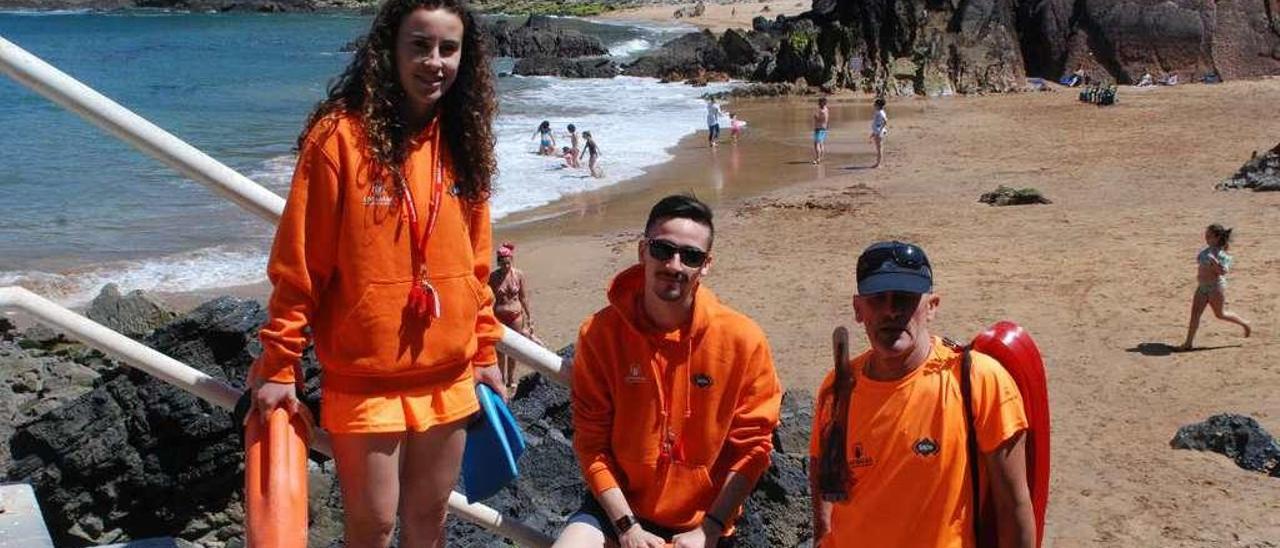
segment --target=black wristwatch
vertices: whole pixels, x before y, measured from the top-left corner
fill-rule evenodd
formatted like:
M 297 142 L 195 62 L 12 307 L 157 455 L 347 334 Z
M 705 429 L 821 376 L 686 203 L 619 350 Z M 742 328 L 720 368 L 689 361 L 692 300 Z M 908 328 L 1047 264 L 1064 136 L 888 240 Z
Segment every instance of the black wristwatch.
M 615 530 L 619 536 L 624 533 L 637 524 L 635 516 L 629 514 L 622 516 L 614 521 Z

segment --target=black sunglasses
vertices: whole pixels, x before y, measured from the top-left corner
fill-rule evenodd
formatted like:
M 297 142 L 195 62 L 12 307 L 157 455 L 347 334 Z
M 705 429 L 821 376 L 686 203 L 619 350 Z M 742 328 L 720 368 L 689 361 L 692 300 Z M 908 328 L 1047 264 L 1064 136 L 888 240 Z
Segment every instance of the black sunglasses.
M 658 239 L 647 239 L 646 246 L 650 257 L 662 262 L 668 261 L 678 253 L 682 264 L 691 268 L 701 268 L 705 263 L 708 256 L 707 252 L 691 246 L 680 246 L 669 241 Z
M 928 265 L 928 261 L 923 252 L 915 245 L 902 243 L 898 243 L 893 246 L 874 250 L 862 256 L 859 262 L 859 271 L 873 270 L 888 260 L 892 260 L 898 267 L 916 270 Z

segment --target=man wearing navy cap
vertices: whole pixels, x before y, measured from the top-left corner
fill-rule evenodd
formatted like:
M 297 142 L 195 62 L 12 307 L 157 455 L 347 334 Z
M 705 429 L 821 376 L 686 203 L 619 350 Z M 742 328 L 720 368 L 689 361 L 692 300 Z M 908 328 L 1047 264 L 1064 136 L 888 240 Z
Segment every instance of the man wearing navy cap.
M 965 351 L 929 333 L 941 299 L 933 292 L 932 267 L 923 250 L 912 244 L 894 241 L 874 243 L 861 253 L 856 267 L 857 293 L 853 299 L 855 319 L 864 327 L 870 348 L 847 362 L 848 367 L 828 375 L 820 390 L 810 447 L 815 537 L 823 548 L 862 546 L 926 547 L 978 547 L 974 515 L 980 496 L 975 496 L 976 473 L 980 467 L 987 489 L 980 489 L 983 508 L 994 508 L 997 527 L 982 536 L 997 536 L 1001 547 L 1033 548 L 1036 542 L 1036 529 L 1026 475 L 1023 432 L 1028 427 L 1018 387 L 1001 365 L 986 355 L 969 351 L 967 367 Z M 969 394 L 972 416 L 966 416 L 961 371 L 971 368 Z M 975 435 L 972 453 L 968 444 L 970 427 Z

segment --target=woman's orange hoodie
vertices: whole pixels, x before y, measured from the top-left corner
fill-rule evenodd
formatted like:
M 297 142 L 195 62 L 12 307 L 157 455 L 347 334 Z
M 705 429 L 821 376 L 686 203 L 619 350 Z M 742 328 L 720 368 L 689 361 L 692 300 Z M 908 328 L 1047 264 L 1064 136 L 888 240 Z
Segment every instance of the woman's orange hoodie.
M 687 328 L 663 334 L 649 329 L 640 303 L 644 284 L 642 267 L 638 264 L 617 275 L 607 293 L 611 304 L 587 319 L 580 328 L 573 368 L 572 401 L 575 450 L 586 481 L 595 495 L 614 487 L 621 488 L 636 516 L 681 532 L 697 526 L 721 489 L 730 470 L 744 476 L 753 484 L 769 466 L 773 432 L 779 421 L 781 390 L 766 338 L 760 328 L 747 317 L 721 304 L 707 287 L 697 287 L 692 320 Z M 671 443 L 663 443 L 666 432 Z
M 451 156 L 445 151 L 443 205 L 427 249 L 428 280 L 438 290 L 442 315 L 429 323 L 404 310 L 414 274 L 407 220 L 394 185 L 371 177 L 372 164 L 358 119 L 352 114 L 328 116 L 315 124 L 304 141 L 285 210 L 278 227 L 268 267 L 274 288 L 268 307 L 269 320 L 259 333 L 264 350 L 254 373 L 271 382 L 294 382 L 297 364 L 309 338 L 314 339 L 325 386 L 353 393 L 390 392 L 456 380 L 471 366 L 496 364 L 495 344 L 503 332 L 492 312 L 493 295 L 487 284 L 490 269 L 491 231 L 488 202 L 471 203 L 454 194 Z M 438 122 L 434 122 L 411 145 L 403 172 L 412 189 L 418 218 L 428 219 Z

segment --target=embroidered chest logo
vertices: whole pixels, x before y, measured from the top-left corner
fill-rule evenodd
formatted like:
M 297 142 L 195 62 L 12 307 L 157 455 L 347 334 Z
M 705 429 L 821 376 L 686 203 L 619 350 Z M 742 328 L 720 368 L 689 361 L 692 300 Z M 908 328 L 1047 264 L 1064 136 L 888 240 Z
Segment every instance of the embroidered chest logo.
M 386 187 L 383 183 L 379 182 L 373 184 L 368 194 L 364 198 L 363 203 L 364 207 L 377 206 L 387 207 L 393 205 L 394 199 L 392 195 L 386 191 Z
M 706 389 L 712 386 L 714 383 L 713 379 L 708 375 L 704 373 L 699 373 L 693 377 L 693 384 L 699 388 Z
M 925 437 L 918 440 L 913 447 L 914 452 L 925 457 L 931 456 L 937 453 L 939 449 L 937 442 L 929 438 Z
M 648 383 L 649 379 L 644 375 L 641 366 L 638 364 L 632 364 L 629 368 L 628 375 L 624 378 L 624 382 L 628 384 L 639 384 Z
M 857 468 L 870 466 L 874 464 L 874 459 L 865 454 L 863 446 L 860 442 L 856 442 L 854 446 L 852 458 L 849 465 L 853 468 Z

